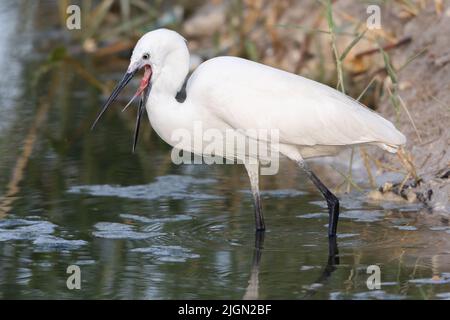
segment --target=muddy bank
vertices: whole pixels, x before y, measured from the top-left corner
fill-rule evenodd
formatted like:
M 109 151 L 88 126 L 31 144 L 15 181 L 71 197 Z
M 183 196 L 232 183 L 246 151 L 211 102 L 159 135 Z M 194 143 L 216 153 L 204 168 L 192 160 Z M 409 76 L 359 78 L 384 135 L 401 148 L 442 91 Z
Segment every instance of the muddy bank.
M 416 167 L 417 173 L 423 182 L 411 188 L 410 192 L 417 193 L 418 200 L 425 202 L 429 207 L 437 211 L 449 213 L 450 209 L 449 199 L 450 191 L 450 182 L 449 178 L 450 166 L 450 155 L 449 151 L 450 137 L 450 51 L 449 47 L 450 21 L 450 7 L 447 3 L 447 7 L 438 14 L 431 5 L 409 20 L 398 32 L 398 37 L 411 37 L 411 43 L 395 51 L 391 57 L 394 65 L 401 65 L 407 57 L 411 56 L 418 52 L 423 51 L 424 53 L 415 59 L 413 63 L 398 73 L 398 87 L 399 93 L 410 114 L 405 116 L 406 110 L 401 110 L 399 116 L 386 98 L 380 105 L 379 112 L 396 120 L 397 127 L 408 137 L 407 149 L 411 151 Z

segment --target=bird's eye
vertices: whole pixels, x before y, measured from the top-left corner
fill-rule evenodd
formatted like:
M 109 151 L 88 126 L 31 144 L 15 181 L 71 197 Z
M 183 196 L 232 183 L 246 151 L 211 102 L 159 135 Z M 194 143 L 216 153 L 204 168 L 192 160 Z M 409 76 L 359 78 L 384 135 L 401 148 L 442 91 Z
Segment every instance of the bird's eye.
M 146 60 L 149 59 L 150 55 L 148 53 L 144 53 L 142 57 L 145 61 Z

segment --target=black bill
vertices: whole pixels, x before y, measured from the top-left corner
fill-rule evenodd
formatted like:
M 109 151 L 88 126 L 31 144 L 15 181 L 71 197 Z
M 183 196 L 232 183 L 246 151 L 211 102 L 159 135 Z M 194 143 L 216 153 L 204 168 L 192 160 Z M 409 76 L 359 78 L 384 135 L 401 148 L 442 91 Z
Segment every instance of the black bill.
M 139 105 L 137 113 L 135 130 L 134 135 L 134 137 L 132 151 L 134 154 L 136 147 L 137 143 L 139 134 L 140 124 L 142 117 L 143 114 L 146 109 L 145 107 L 151 88 L 151 84 L 149 84 L 144 90 L 141 94 L 140 99 Z
M 119 83 L 113 91 L 110 96 L 102 107 L 100 112 L 99 113 L 92 126 L 91 125 L 91 130 L 93 130 L 95 126 L 101 117 L 110 105 L 114 102 L 118 95 L 129 82 L 131 80 L 138 70 L 136 69 L 136 70 L 131 72 L 127 72 Z

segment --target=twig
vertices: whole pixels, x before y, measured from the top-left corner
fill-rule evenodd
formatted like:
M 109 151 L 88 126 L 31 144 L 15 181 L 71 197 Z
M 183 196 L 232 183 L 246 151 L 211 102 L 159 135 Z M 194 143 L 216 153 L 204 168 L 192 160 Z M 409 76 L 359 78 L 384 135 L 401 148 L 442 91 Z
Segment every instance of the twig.
M 350 193 L 351 191 L 351 186 L 350 182 L 352 179 L 352 170 L 354 154 L 354 147 L 355 149 L 354 145 L 351 149 L 351 153 L 349 162 L 348 177 L 349 177 L 347 187 L 347 193 Z
M 405 102 L 403 100 L 400 95 L 397 95 L 398 98 L 400 102 L 401 107 L 402 106 L 406 113 L 416 133 L 420 143 L 424 142 L 423 141 L 419 132 L 411 115 L 407 107 L 406 106 Z
M 302 45 L 301 46 L 300 52 L 300 56 L 297 64 L 295 68 L 295 74 L 299 74 L 301 70 L 304 66 L 307 60 L 308 53 L 310 45 L 314 34 L 315 33 L 311 31 L 306 34 Z M 314 31 L 318 28 L 323 17 L 322 12 L 318 12 L 320 13 L 316 15 L 313 25 Z
M 349 177 L 345 174 L 336 168 L 337 167 L 331 166 L 334 170 L 340 174 L 346 181 L 349 181 L 354 188 L 361 192 L 363 192 L 363 189 L 357 185 L 354 181 L 352 181 L 350 177 Z
M 18 158 L 13 169 L 11 178 L 6 187 L 6 193 L 0 197 L 0 219 L 4 218 L 11 209 L 11 204 L 18 198 L 14 196 L 20 191 L 19 185 L 23 178 L 24 174 L 26 168 L 34 147 L 39 129 L 41 128 L 46 118 L 47 113 L 50 108 L 50 103 L 44 98 L 42 98 L 39 105 L 38 110 L 33 123 L 27 135 L 24 140 L 24 144 L 22 153 Z
M 362 145 L 359 149 L 360 149 L 361 156 L 363 160 L 364 165 L 368 174 L 369 181 L 371 188 L 375 188 L 375 184 L 373 176 L 371 172 L 370 165 L 366 150 L 365 149 Z
M 412 161 L 405 153 L 403 149 L 404 148 L 400 148 L 397 153 L 397 155 L 401 162 L 407 170 L 408 173 L 409 171 L 417 182 L 419 179 L 417 172 L 414 165 Z
M 395 43 L 389 44 L 382 47 L 384 51 L 388 51 L 396 48 L 409 43 L 412 41 L 412 38 L 408 36 L 400 40 Z M 379 52 L 379 48 L 374 48 L 359 53 L 355 55 L 355 58 L 360 58 L 364 56 L 371 55 L 376 53 Z
M 340 56 L 338 52 L 336 44 L 335 25 L 333 20 L 332 5 L 330 0 L 326 1 L 326 14 L 328 25 L 330 31 L 332 47 L 336 62 L 336 66 L 338 75 L 338 87 L 340 86 L 342 92 L 345 94 L 345 86 L 343 74 L 342 64 L 342 60 L 340 60 Z

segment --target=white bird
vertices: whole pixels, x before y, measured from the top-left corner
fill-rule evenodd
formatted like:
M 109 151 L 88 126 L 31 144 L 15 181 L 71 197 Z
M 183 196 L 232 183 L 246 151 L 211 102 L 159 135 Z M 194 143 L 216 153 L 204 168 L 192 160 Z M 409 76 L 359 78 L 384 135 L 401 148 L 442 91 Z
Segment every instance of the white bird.
M 141 96 L 137 119 L 133 150 L 136 144 L 141 116 L 145 107 L 152 127 L 164 141 L 173 146 L 198 154 L 206 154 L 204 147 L 195 147 L 188 143 L 180 144 L 173 133 L 181 129 L 195 137 L 193 123 L 200 122 L 205 130 L 211 129 L 223 133 L 228 130 L 263 144 L 265 139 L 248 133 L 257 130 L 277 130 L 279 142 L 267 147 L 277 152 L 296 162 L 306 173 L 325 198 L 329 211 L 328 236 L 335 237 L 339 212 L 339 200 L 308 167 L 304 160 L 308 158 L 333 155 L 345 147 L 365 144 L 376 145 L 394 154 L 406 141 L 405 136 L 395 128 L 393 124 L 355 100 L 330 87 L 306 78 L 242 58 L 226 56 L 213 58 L 201 64 L 187 80 L 184 100 L 179 99 L 179 94 L 183 89 L 189 69 L 190 55 L 184 38 L 176 32 L 165 29 L 159 29 L 143 35 L 134 48 L 126 74 L 103 106 L 93 126 L 125 86 L 140 69 L 146 69 L 139 89 L 135 96 Z M 237 148 L 231 158 L 253 160 L 244 163 L 250 179 L 254 203 L 256 230 L 265 230 L 259 191 L 259 170 L 261 161 L 272 160 L 243 148 Z M 219 156 L 230 158 L 229 154 L 219 152 Z M 230 141 L 221 141 L 226 144 Z

